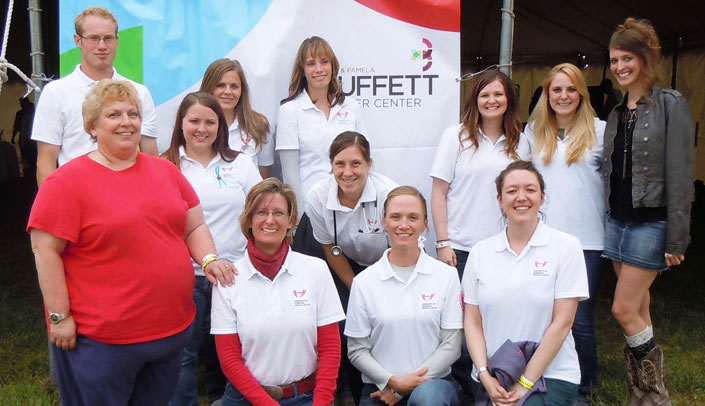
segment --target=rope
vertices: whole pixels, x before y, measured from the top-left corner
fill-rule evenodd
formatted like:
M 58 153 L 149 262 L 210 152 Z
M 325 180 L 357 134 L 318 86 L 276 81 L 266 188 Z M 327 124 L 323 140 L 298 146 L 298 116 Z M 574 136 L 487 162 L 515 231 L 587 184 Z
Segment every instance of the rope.
M 8 81 L 7 69 L 9 68 L 17 74 L 21 79 L 25 81 L 27 88 L 27 90 L 23 97 L 26 97 L 33 91 L 41 92 L 41 89 L 15 65 L 10 63 L 6 59 L 6 53 L 9 36 L 14 5 L 14 0 L 9 0 L 8 4 L 8 8 L 4 30 L 2 48 L 0 52 L 0 94 L 2 90 L 2 85 Z M 48 81 L 44 74 L 37 77 L 44 81 Z

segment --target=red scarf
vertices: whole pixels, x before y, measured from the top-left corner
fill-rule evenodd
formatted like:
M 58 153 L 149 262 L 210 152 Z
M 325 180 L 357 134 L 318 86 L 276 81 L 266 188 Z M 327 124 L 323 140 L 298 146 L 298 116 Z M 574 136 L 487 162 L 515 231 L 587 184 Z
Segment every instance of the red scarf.
M 279 249 L 271 257 L 262 252 L 256 245 L 253 238 L 248 238 L 247 251 L 250 260 L 256 269 L 272 281 L 279 271 L 289 251 L 289 245 L 286 239 L 283 240 Z

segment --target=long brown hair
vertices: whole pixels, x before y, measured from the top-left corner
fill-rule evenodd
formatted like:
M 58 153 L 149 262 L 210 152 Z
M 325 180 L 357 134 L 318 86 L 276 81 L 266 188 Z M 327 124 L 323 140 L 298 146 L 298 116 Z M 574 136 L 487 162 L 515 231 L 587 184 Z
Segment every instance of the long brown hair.
M 193 105 L 198 104 L 205 106 L 215 112 L 218 118 L 218 124 L 217 137 L 212 147 L 216 153 L 220 153 L 223 158 L 226 162 L 231 162 L 236 158 L 239 152 L 230 149 L 228 142 L 229 135 L 226 121 L 219 103 L 210 93 L 202 92 L 193 92 L 186 95 L 182 101 L 177 111 L 170 146 L 161 156 L 172 162 L 180 168 L 179 148 L 186 144 L 183 132 L 183 119 L 188 111 Z
M 568 63 L 563 63 L 553 67 L 544 80 L 542 93 L 534 111 L 531 116 L 529 125 L 533 127 L 535 138 L 534 149 L 531 153 L 535 156 L 541 156 L 545 165 L 550 163 L 557 148 L 558 128 L 555 111 L 551 107 L 549 102 L 550 96 L 550 86 L 557 74 L 563 73 L 572 81 L 573 85 L 580 95 L 580 101 L 572 121 L 564 131 L 570 135 L 566 155 L 566 163 L 570 165 L 583 159 L 585 151 L 592 148 L 598 142 L 594 126 L 594 119 L 596 115 L 591 105 L 587 84 L 581 70 L 575 65 Z
M 239 130 L 252 137 L 257 148 L 267 141 L 267 135 L 270 130 L 270 125 L 265 115 L 252 110 L 251 103 L 250 89 L 246 79 L 244 71 L 239 61 L 226 58 L 222 58 L 211 63 L 205 71 L 201 84 L 200 91 L 212 94 L 217 85 L 219 84 L 224 74 L 228 72 L 233 71 L 237 73 L 240 79 L 241 85 L 241 94 L 238 102 L 235 108 L 235 116 L 238 121 Z
M 477 104 L 477 100 L 481 90 L 491 83 L 497 80 L 502 84 L 507 100 L 507 108 L 504 114 L 503 121 L 503 132 L 506 139 L 505 150 L 505 154 L 515 159 L 519 159 L 516 150 L 521 132 L 521 122 L 519 116 L 519 102 L 515 90 L 513 81 L 505 74 L 496 70 L 488 70 L 477 76 L 473 85 L 469 98 L 466 100 L 461 121 L 461 129 L 458 135 L 461 146 L 465 149 L 464 145 L 465 141 L 470 141 L 475 150 L 479 147 L 478 134 L 482 119 Z
M 289 93 L 288 97 L 282 100 L 281 104 L 291 101 L 307 88 L 307 81 L 304 72 L 304 67 L 309 54 L 314 57 L 326 57 L 331 63 L 331 78 L 328 89 L 328 96 L 331 106 L 341 103 L 342 104 L 345 98 L 342 88 L 337 76 L 340 68 L 340 65 L 331 47 L 323 38 L 317 36 L 313 36 L 304 40 L 299 47 L 293 66 L 289 87 Z

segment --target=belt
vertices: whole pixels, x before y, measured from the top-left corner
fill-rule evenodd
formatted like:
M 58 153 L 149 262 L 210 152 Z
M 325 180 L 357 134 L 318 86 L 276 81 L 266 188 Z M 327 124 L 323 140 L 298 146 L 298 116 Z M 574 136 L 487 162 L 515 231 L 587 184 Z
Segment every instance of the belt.
M 272 385 L 272 386 L 263 385 L 262 388 L 275 400 L 291 398 L 297 395 L 311 391 L 315 388 L 315 373 L 299 381 L 289 384 L 276 386 Z

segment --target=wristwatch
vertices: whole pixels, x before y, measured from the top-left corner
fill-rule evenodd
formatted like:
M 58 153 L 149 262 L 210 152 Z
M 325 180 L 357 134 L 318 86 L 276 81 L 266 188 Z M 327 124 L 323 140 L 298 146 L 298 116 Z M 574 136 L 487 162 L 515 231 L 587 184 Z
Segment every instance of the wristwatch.
M 451 245 L 449 240 L 443 240 L 436 243 L 436 248 L 439 249 L 445 247 L 447 247 Z
M 71 316 L 70 312 L 64 313 L 53 313 L 53 312 L 49 314 L 49 320 L 51 324 L 57 324 L 64 320 L 65 319 L 70 317 Z
M 481 373 L 484 372 L 488 371 L 488 370 L 487 366 L 482 366 L 477 368 L 478 372 L 477 373 L 478 378 Z

